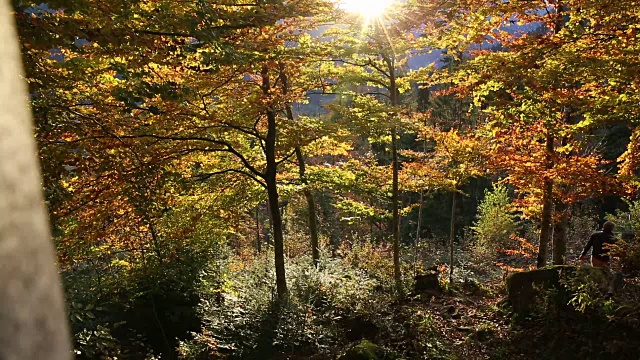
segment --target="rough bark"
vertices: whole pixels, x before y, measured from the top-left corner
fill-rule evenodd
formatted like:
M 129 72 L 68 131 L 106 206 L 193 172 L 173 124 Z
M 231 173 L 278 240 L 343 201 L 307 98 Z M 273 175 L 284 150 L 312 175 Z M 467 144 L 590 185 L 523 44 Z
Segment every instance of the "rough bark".
M 62 288 L 50 235 L 50 230 L 41 187 L 42 179 L 37 158 L 37 151 L 32 130 L 32 121 L 28 102 L 27 87 L 23 80 L 24 76 L 14 23 L 8 1 L 0 1 L 0 92 L 0 325 L 0 359 L 13 360 L 55 360 L 72 359 L 71 346 Z

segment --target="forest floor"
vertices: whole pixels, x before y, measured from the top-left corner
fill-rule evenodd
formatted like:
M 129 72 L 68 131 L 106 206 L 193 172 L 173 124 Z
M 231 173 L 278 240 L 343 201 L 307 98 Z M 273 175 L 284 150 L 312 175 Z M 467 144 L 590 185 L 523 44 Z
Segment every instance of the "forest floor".
M 498 340 L 509 337 L 509 323 L 500 307 L 503 296 L 502 281 L 495 281 L 484 285 L 482 289 L 475 286 L 467 287 L 463 286 L 457 291 L 453 291 L 438 297 L 432 297 L 426 301 L 418 300 L 407 305 L 415 311 L 421 311 L 433 317 L 437 334 L 451 350 L 453 357 L 463 359 L 481 359 L 490 358 L 493 351 L 492 345 Z
M 554 284 L 534 287 L 527 312 L 517 311 L 509 304 L 503 272 L 467 267 L 458 269 L 453 285 L 441 278 L 430 288 L 433 292 L 416 294 L 414 286 L 407 282 L 406 289 L 413 289 L 414 293 L 398 299 L 392 287 L 369 286 L 356 275 L 344 272 L 348 267 L 336 260 L 326 267 L 339 275 L 334 278 L 325 274 L 319 283 L 324 297 L 318 297 L 308 306 L 293 306 L 271 315 L 261 317 L 255 332 L 260 341 L 243 354 L 231 354 L 230 359 L 265 360 L 412 360 L 425 359 L 456 360 L 495 359 L 500 360 L 561 359 L 640 359 L 640 277 L 627 276 L 612 299 L 605 299 L 606 280 L 598 270 L 576 263 L 577 267 L 562 266 Z M 376 351 L 365 351 L 363 356 L 347 356 L 372 345 Z M 302 273 L 298 268 L 292 268 L 292 274 Z M 559 270 L 550 267 L 542 272 Z M 594 271 L 601 277 L 592 278 Z M 341 293 L 346 287 L 352 291 Z M 240 322 L 239 331 L 244 330 Z
M 415 354 L 416 358 L 473 359 L 639 359 L 638 306 L 640 302 L 640 281 L 636 278 L 626 278 L 623 286 L 613 299 L 604 303 L 610 310 L 607 314 L 594 310 L 590 313 L 563 309 L 544 314 L 536 313 L 518 317 L 504 301 L 506 295 L 503 280 L 492 281 L 480 285 L 473 283 L 461 286 L 442 295 L 425 298 L 416 297 L 397 307 L 395 311 L 419 313 L 431 319 L 433 346 L 439 348 L 431 354 L 442 354 L 437 356 Z
M 387 314 L 377 315 L 389 318 L 389 329 L 381 329 L 372 341 L 394 351 L 402 359 L 507 359 L 511 360 L 540 359 L 638 359 L 640 346 L 640 280 L 636 278 L 626 278 L 624 284 L 612 300 L 594 299 L 592 304 L 581 312 L 566 304 L 551 306 L 547 303 L 528 315 L 516 314 L 505 301 L 506 294 L 503 280 L 497 280 L 481 284 L 475 283 L 462 284 L 437 296 L 413 296 L 392 306 Z M 415 319 L 423 319 L 418 324 Z

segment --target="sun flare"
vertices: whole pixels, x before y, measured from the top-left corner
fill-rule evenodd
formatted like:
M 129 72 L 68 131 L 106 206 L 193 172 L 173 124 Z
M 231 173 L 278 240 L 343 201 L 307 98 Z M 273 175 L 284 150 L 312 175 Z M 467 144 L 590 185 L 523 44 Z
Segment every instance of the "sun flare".
M 368 19 L 376 18 L 381 17 L 390 6 L 394 0 L 339 0 L 339 5 L 344 11 L 352 13 L 358 14 Z

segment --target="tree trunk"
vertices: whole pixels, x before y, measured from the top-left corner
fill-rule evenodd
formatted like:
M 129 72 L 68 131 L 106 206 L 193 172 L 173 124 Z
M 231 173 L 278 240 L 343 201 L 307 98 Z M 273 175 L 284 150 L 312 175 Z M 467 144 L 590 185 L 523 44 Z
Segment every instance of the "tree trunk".
M 567 205 L 560 199 L 556 204 L 556 212 L 560 213 L 560 218 L 553 234 L 553 238 L 552 261 L 554 265 L 561 265 L 565 263 L 566 255 L 566 245 L 569 215 Z M 557 13 L 557 17 L 554 30 L 557 34 L 561 31 L 565 24 L 564 13 L 566 10 L 563 1 L 559 1 L 556 5 Z M 554 149 L 554 140 L 552 135 L 547 135 L 547 141 L 546 145 L 548 156 L 553 155 Z M 570 120 L 570 110 L 564 107 L 562 117 L 562 122 L 565 123 Z M 548 192 L 550 195 L 548 201 L 553 204 L 552 192 L 553 188 L 553 182 L 549 188 Z M 567 140 L 565 136 L 561 140 L 562 145 L 566 145 Z M 548 168 L 553 168 L 553 162 L 548 162 Z
M 284 252 L 284 242 L 282 218 L 279 207 L 279 198 L 277 184 L 276 137 L 276 114 L 272 107 L 268 107 L 266 111 L 267 121 L 267 134 L 265 140 L 265 152 L 266 164 L 265 181 L 267 189 L 269 204 L 269 212 L 271 216 L 273 236 L 274 238 L 274 250 L 277 296 L 280 301 L 286 301 L 288 296 L 285 271 Z M 262 70 L 262 84 L 264 95 L 270 94 L 271 87 L 267 65 L 263 65 Z
M 424 192 L 420 190 L 420 196 L 418 212 L 417 226 L 416 231 L 416 235 L 414 243 L 414 276 L 417 275 L 417 270 L 416 265 L 418 261 L 418 248 L 421 238 L 421 229 L 422 215 L 424 196 Z
M 546 266 L 548 251 L 548 245 L 551 240 L 552 234 L 553 200 L 553 192 L 554 182 L 552 178 L 546 178 L 544 182 L 543 191 L 543 206 L 541 218 L 541 222 L 540 241 L 537 262 L 537 269 Z M 554 167 L 553 157 L 555 152 L 554 145 L 555 136 L 551 133 L 551 129 L 547 128 L 546 143 L 545 142 L 546 150 L 546 168 L 549 170 Z M 564 11 L 564 3 L 561 1 L 556 4 L 557 16 L 554 29 L 556 33 L 560 32 L 564 25 L 563 13 Z M 559 251 L 567 244 L 554 249 L 554 264 L 556 260 L 555 255 L 555 250 Z
M 399 168 L 397 134 L 397 128 L 395 124 L 392 124 L 391 131 L 392 169 L 392 218 L 393 247 L 394 277 L 398 294 L 402 297 L 402 282 L 400 264 L 400 229 L 399 198 L 399 189 L 398 178 Z M 393 59 L 387 57 L 387 63 L 389 71 L 389 89 L 391 105 L 394 109 L 398 104 L 398 93 L 395 74 L 395 64 Z
M 541 217 L 541 223 L 540 238 L 537 262 L 537 269 L 546 266 L 548 253 L 548 245 L 551 239 L 553 202 L 553 179 L 548 178 L 544 180 L 543 195 L 543 205 Z M 546 169 L 552 169 L 553 167 L 554 137 L 549 130 L 546 137 Z
M 339 243 L 339 236 L 341 229 L 339 222 L 335 218 L 335 214 L 333 211 L 332 205 L 333 195 L 328 191 L 326 192 L 321 192 L 317 194 L 319 197 L 319 203 L 318 201 L 319 208 L 322 213 L 322 217 L 324 221 L 326 232 L 329 237 L 329 242 L 331 250 L 331 257 L 337 257 L 337 250 Z
M 319 249 L 318 230 L 315 200 L 311 191 L 308 187 L 308 181 L 306 175 L 306 168 L 304 158 L 300 146 L 295 146 L 295 152 L 299 167 L 299 175 L 302 182 L 305 187 L 303 191 L 307 202 L 308 212 L 308 223 L 311 239 L 312 257 L 314 266 L 317 268 L 319 263 Z M 282 90 L 285 95 L 289 92 L 289 85 L 287 71 L 284 63 L 280 63 L 279 65 L 281 84 L 282 82 Z M 294 121 L 292 109 L 290 104 L 286 104 L 286 114 L 289 121 Z
M 392 212 L 393 250 L 394 276 L 398 293 L 401 294 L 402 290 L 400 263 L 399 255 L 400 249 L 399 207 L 398 203 L 399 199 L 398 172 L 398 160 L 397 149 L 396 128 L 394 125 L 391 132 L 392 138 L 392 161 L 393 165 L 392 194 Z
M 0 1 L 0 76 L 0 244 L 0 263 L 2 267 L 0 279 L 0 316 L 2 323 L 0 330 L 0 359 L 43 360 L 67 360 L 72 358 L 72 347 L 60 271 L 57 265 L 43 194 L 42 179 L 34 134 L 34 126 L 28 102 L 28 91 L 21 62 L 21 54 L 10 1 Z
M 279 208 L 277 204 L 279 203 L 275 177 L 275 172 L 267 170 L 267 180 L 266 178 L 268 196 L 270 200 L 269 204 L 272 221 L 272 226 L 273 236 L 276 277 L 277 296 L 281 301 L 286 300 L 288 291 L 286 281 L 284 255 L 284 242 L 282 220 Z M 269 174 L 273 172 L 273 176 Z
M 449 246 L 450 256 L 449 263 L 450 261 L 449 278 L 449 283 L 452 284 L 453 282 L 454 260 L 454 248 L 455 230 L 456 210 L 456 191 L 454 190 L 452 194 L 451 220 L 450 227 L 450 233 Z
M 260 254 L 262 250 L 261 245 L 260 223 L 259 220 L 259 207 L 257 204 L 255 212 L 256 228 L 256 249 L 258 254 Z
M 315 199 L 312 192 L 308 187 L 308 181 L 306 177 L 306 169 L 303 155 L 300 147 L 296 147 L 295 149 L 297 160 L 299 164 L 299 174 L 303 184 L 305 185 L 304 194 L 307 202 L 308 212 L 308 223 L 311 239 L 312 257 L 314 266 L 318 268 L 320 256 L 319 249 L 318 230 Z M 290 113 L 290 108 L 286 111 Z
M 556 212 L 560 214 L 560 218 L 555 228 L 553 236 L 553 265 L 562 265 L 566 263 L 566 248 L 568 232 L 569 213 L 568 208 L 563 202 L 558 202 L 556 206 Z
M 418 210 L 418 215 L 416 233 L 415 244 L 418 245 L 418 244 L 421 239 L 421 229 L 422 217 L 424 198 L 424 192 L 420 191 L 419 205 Z
M 555 213 L 559 215 L 557 222 L 554 227 L 553 236 L 552 254 L 553 258 L 553 265 L 561 265 L 566 263 L 566 251 L 568 224 L 570 213 L 567 204 L 560 198 L 558 198 L 555 203 Z M 563 121 L 568 121 L 570 114 L 568 109 L 564 111 Z M 565 146 L 568 140 L 566 136 L 561 138 L 561 146 Z M 558 156 L 569 156 L 567 155 L 561 154 Z M 565 190 L 564 188 L 559 188 L 560 191 Z

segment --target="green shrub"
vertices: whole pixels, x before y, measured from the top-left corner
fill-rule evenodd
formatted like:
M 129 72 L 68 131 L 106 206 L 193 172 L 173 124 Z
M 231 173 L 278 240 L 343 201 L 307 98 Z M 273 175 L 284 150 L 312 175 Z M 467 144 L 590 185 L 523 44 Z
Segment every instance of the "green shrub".
M 630 209 L 626 211 L 617 210 L 615 214 L 610 214 L 606 216 L 607 220 L 613 221 L 616 225 L 615 231 L 622 235 L 615 245 L 610 245 L 611 253 L 614 259 L 619 265 L 623 271 L 628 273 L 640 271 L 640 241 L 637 240 L 640 239 L 640 201 L 625 201 Z
M 519 229 L 516 216 L 510 211 L 511 199 L 506 186 L 500 184 L 493 187 L 493 191 L 485 190 L 485 195 L 478 207 L 478 212 L 475 223 L 471 228 L 474 233 L 476 242 L 475 247 L 479 257 L 485 258 L 494 259 L 500 250 L 508 247 L 511 242 L 510 238 L 512 234 L 516 233 Z
M 636 236 L 640 234 L 640 201 L 630 201 L 623 199 L 628 206 L 628 211 L 623 211 L 619 209 L 616 210 L 615 214 L 607 214 L 606 219 L 614 222 L 616 226 L 615 231 L 619 233 L 628 234 L 632 234 Z
M 357 344 L 346 352 L 338 357 L 338 360 L 381 360 L 385 359 L 392 360 L 397 358 L 396 354 L 391 353 L 383 348 L 367 340 L 363 340 Z
M 181 342 L 179 349 L 181 358 L 193 360 L 213 358 L 242 359 L 267 359 L 278 354 L 310 354 L 327 352 L 345 340 L 345 320 L 356 318 L 369 319 L 371 313 L 382 309 L 381 296 L 376 290 L 380 283 L 367 275 L 365 271 L 352 267 L 338 258 L 323 257 L 318 271 L 308 256 L 287 261 L 287 273 L 290 297 L 286 305 L 276 302 L 274 273 L 270 254 L 267 254 L 232 275 L 232 284 L 219 300 L 204 297 L 199 309 L 204 322 L 203 330 L 195 334 L 193 340 Z
M 146 252 L 144 259 L 140 253 L 115 253 L 107 248 L 94 247 L 84 260 L 77 260 L 78 265 L 65 268 L 62 273 L 70 312 L 71 328 L 75 340 L 74 349 L 78 359 L 150 359 L 155 355 L 174 356 L 179 339 L 187 339 L 191 332 L 201 329 L 201 322 L 197 309 L 203 289 L 212 293 L 223 286 L 224 253 L 214 240 L 204 242 L 193 240 L 164 239 L 155 252 Z M 203 272 L 207 273 L 207 283 L 204 282 Z
M 623 273 L 633 273 L 637 274 L 640 270 L 640 242 L 635 239 L 625 240 L 627 239 L 618 239 L 617 243 L 608 245 L 614 263 L 616 263 Z

